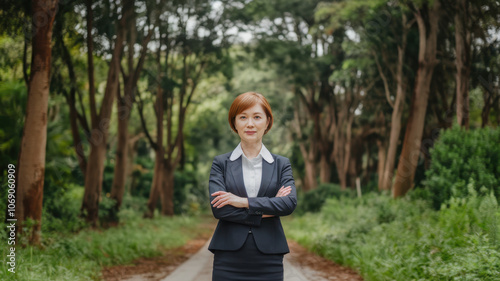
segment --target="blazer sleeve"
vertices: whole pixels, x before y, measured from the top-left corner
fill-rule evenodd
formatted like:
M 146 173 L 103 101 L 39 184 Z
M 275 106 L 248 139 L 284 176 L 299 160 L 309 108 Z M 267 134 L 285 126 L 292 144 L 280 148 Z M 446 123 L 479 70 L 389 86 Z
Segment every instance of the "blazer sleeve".
M 211 204 L 212 213 L 216 219 L 228 221 L 242 224 L 250 226 L 259 226 L 262 219 L 262 215 L 258 215 L 253 213 L 251 214 L 248 209 L 244 208 L 237 208 L 233 206 L 229 205 L 224 206 L 220 208 L 214 207 Z M 210 195 L 218 191 L 227 191 L 225 186 L 223 170 L 224 166 L 219 163 L 216 156 L 213 162 L 210 174 L 209 185 L 209 191 L 210 203 L 215 197 Z
M 279 216 L 283 216 L 290 215 L 295 209 L 297 205 L 297 198 L 296 189 L 293 177 L 291 164 L 288 158 L 286 158 L 280 172 L 280 186 L 291 186 L 291 192 L 289 195 L 282 197 L 260 197 L 248 198 L 249 202 L 249 209 L 251 214 L 255 213 L 272 215 Z

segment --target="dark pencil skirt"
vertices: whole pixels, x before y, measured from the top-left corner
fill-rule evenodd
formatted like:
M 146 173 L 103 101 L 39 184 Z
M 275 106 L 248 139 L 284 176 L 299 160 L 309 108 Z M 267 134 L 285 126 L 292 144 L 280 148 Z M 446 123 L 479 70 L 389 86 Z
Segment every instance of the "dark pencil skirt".
M 253 235 L 250 232 L 245 242 L 241 249 L 234 251 L 224 251 L 216 250 L 214 254 L 214 259 L 212 281 L 283 281 L 283 254 L 265 254 L 259 251 L 255 243 Z

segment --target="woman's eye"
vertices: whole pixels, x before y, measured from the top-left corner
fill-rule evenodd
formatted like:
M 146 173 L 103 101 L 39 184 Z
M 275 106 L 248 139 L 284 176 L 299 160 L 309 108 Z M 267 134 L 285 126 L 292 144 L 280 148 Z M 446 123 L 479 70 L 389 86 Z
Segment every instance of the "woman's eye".
M 240 116 L 240 119 L 245 119 L 247 117 L 243 116 Z
M 261 119 L 261 116 L 255 116 L 256 119 Z

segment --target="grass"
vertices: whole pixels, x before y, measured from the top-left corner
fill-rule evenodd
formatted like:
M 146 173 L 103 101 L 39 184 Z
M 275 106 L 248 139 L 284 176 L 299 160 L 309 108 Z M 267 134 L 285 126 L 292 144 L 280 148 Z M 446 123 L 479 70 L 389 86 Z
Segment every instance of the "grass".
M 367 280 L 500 280 L 500 209 L 494 195 L 481 197 L 473 194 L 466 198 L 454 198 L 439 211 L 434 210 L 427 201 L 404 199 L 395 200 L 383 195 L 369 194 L 361 199 L 351 198 L 329 199 L 319 213 L 309 213 L 283 220 L 287 236 L 326 258 L 355 269 Z
M 67 234 L 49 233 L 43 235 L 43 241 L 44 249 L 29 246 L 25 248 L 16 247 L 16 274 L 9 273 L 6 258 L 9 248 L 6 242 L 4 247 L 0 250 L 3 260 L 0 270 L 0 280 L 94 280 L 101 280 L 101 270 L 103 266 L 127 264 L 140 257 L 150 257 L 162 255 L 163 251 L 185 244 L 187 240 L 195 237 L 202 231 L 198 227 L 202 218 L 181 216 L 171 217 L 157 217 L 151 220 L 138 217 L 129 220 L 123 225 L 103 230 L 94 230 L 86 229 L 74 234 Z M 6 237 L 3 229 L 2 237 Z

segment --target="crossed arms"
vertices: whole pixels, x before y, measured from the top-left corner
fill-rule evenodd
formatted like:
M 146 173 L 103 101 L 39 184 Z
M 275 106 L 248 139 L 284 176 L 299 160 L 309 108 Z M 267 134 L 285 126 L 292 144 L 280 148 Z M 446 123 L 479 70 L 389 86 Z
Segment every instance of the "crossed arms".
M 209 183 L 209 190 L 211 197 L 212 212 L 215 218 L 251 226 L 256 226 L 260 225 L 262 218 L 277 216 L 285 216 L 291 214 L 297 205 L 296 191 L 292 173 L 291 164 L 287 158 L 279 173 L 281 173 L 281 184 L 282 186 L 274 197 L 259 197 L 247 198 L 237 196 L 227 191 L 225 185 L 223 175 L 223 165 L 218 162 L 217 158 L 213 160 Z

